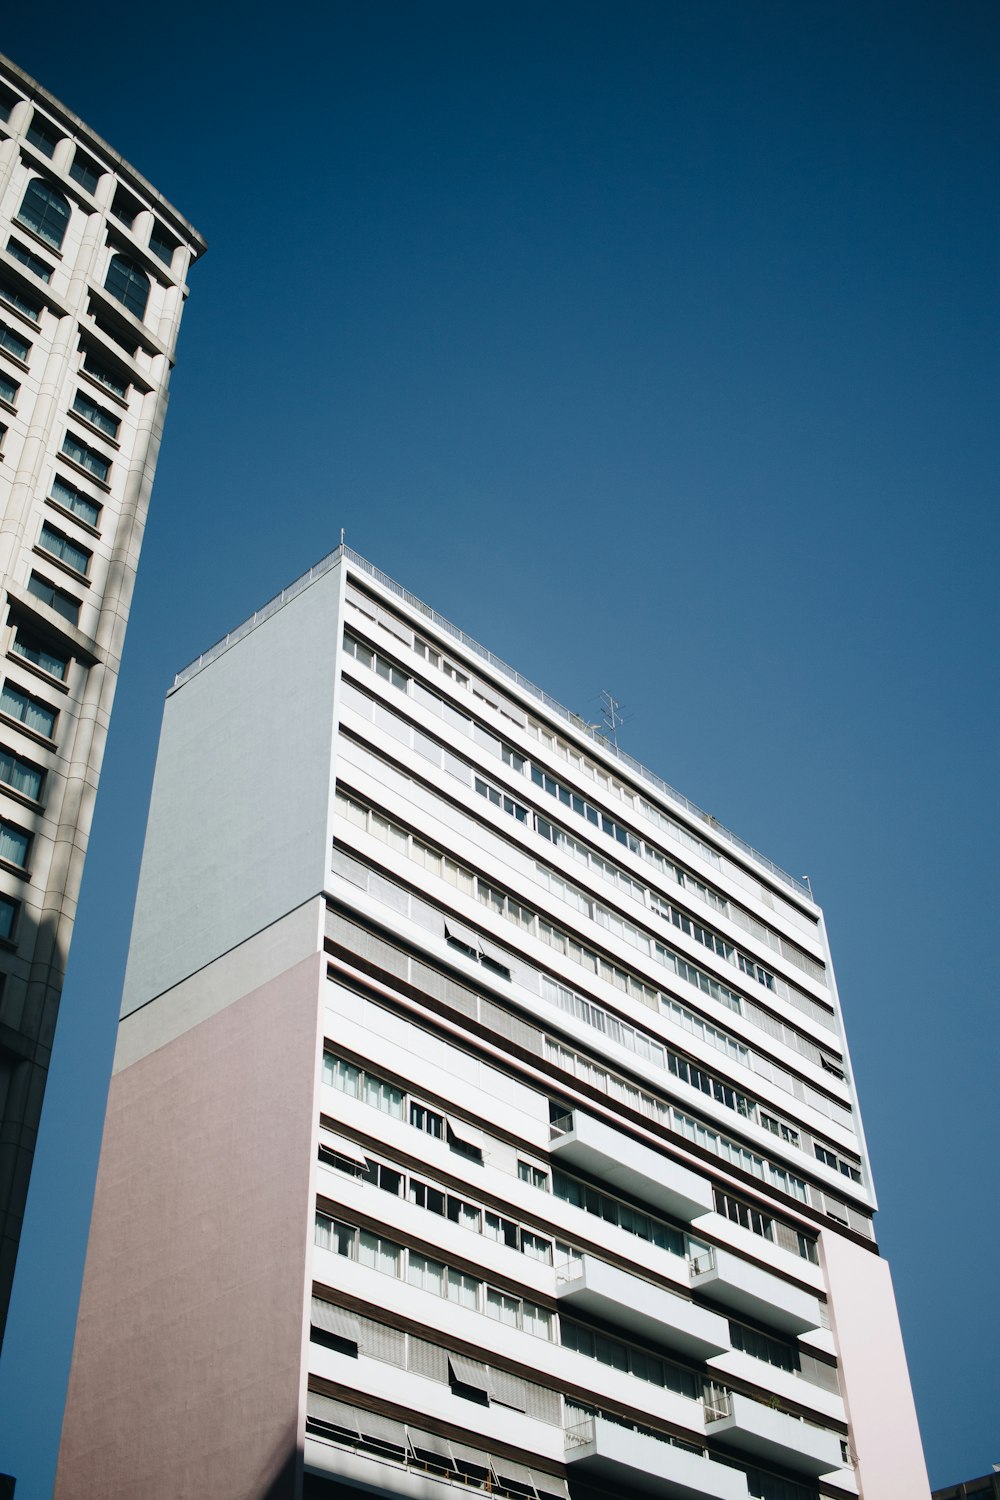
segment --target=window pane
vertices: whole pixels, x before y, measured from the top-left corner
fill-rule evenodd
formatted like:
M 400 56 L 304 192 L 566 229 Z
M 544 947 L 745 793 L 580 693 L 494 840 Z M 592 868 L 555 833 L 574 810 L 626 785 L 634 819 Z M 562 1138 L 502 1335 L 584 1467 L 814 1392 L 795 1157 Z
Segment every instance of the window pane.
M 92 194 L 95 190 L 101 174 L 95 164 L 77 150 L 70 168 L 70 176 Z
M 28 728 L 51 739 L 55 724 L 56 713 L 37 700 L 30 697 L 7 681 L 0 694 L 0 711 L 21 722 Z
M 0 895 L 0 938 L 11 940 L 19 904 L 6 895 Z
M 112 413 L 94 401 L 82 391 L 77 391 L 74 398 L 73 410 L 83 417 L 93 425 L 112 438 L 116 438 L 120 427 L 120 422 Z
M 99 521 L 102 507 L 95 501 L 81 492 L 58 474 L 53 480 L 51 496 L 54 501 L 65 508 L 96 529 Z
M 0 748 L 0 780 L 16 791 L 35 800 L 40 798 L 42 779 L 42 772 L 37 768 L 22 760 L 6 749 Z
M 115 255 L 111 260 L 105 282 L 105 289 L 137 318 L 141 320 L 145 316 L 150 287 L 149 278 L 132 261 L 121 255 Z
M 4 323 L 0 323 L 0 347 L 20 361 L 26 362 L 32 346 L 30 342 L 26 340 Z
M 110 460 L 78 439 L 71 433 L 67 432 L 63 440 L 62 449 L 63 454 L 72 459 L 102 482 L 106 482 L 109 474 L 111 465 Z
M 39 541 L 39 545 L 70 567 L 83 574 L 87 572 L 91 556 L 90 552 L 53 528 L 49 523 L 45 522 L 42 527 Z
M 0 819 L 0 858 L 5 859 L 22 868 L 27 864 L 30 836 L 26 833 L 5 822 Z
M 57 249 L 61 247 L 70 215 L 70 209 L 68 201 L 39 178 L 34 178 L 28 185 L 18 214 L 18 218 L 49 244 Z

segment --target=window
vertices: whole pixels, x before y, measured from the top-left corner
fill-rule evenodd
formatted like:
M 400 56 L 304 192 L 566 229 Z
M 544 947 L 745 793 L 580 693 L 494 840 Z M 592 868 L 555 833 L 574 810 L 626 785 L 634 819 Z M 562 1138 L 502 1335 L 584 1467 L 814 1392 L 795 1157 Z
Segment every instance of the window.
M 27 140 L 46 156 L 52 158 L 56 147 L 63 137 L 54 127 L 36 112 L 33 115 L 26 134 Z
M 5 121 L 9 120 L 13 107 L 20 102 L 20 97 L 5 85 L 0 84 L 0 120 Z
M 11 280 L 4 276 L 0 281 L 0 295 L 7 304 L 15 309 L 32 322 L 38 323 L 44 304 L 36 298 L 25 293 Z
M 51 495 L 52 500 L 95 529 L 98 525 L 102 507 L 60 476 L 56 475 L 53 481 Z
M 107 482 L 111 467 L 110 460 L 78 439 L 68 431 L 64 438 L 62 448 L 63 454 L 91 473 L 102 483 Z
M 150 250 L 166 265 L 170 268 L 177 246 L 177 242 L 161 228 L 160 224 L 154 224 L 149 241 Z
M 0 692 L 0 712 L 19 722 L 32 731 L 47 738 L 52 738 L 57 717 L 56 712 L 44 703 L 28 695 L 7 681 Z
M 11 941 L 15 928 L 17 916 L 19 909 L 19 904 L 10 897 L 0 894 L 0 938 Z
M 111 260 L 105 282 L 105 289 L 131 313 L 140 320 L 144 317 L 147 305 L 150 288 L 149 278 L 134 262 L 117 253 Z
M 77 623 L 79 618 L 80 601 L 67 592 L 58 588 L 36 573 L 32 572 L 28 581 L 28 592 L 72 623 Z
M 7 749 L 0 747 L 0 781 L 15 791 L 35 801 L 40 800 L 43 781 L 43 772 L 37 767 L 23 760 Z
M 126 399 L 129 391 L 129 383 L 127 378 L 93 353 L 88 351 L 85 355 L 83 367 L 87 374 L 106 388 L 122 399 Z
M 27 866 L 31 841 L 31 837 L 28 833 L 5 820 L 0 819 L 0 858 L 23 869 Z
M 120 420 L 111 412 L 94 401 L 82 391 L 78 390 L 75 395 L 73 403 L 73 411 L 111 438 L 116 439 L 120 426 Z
M 77 148 L 70 169 L 70 176 L 90 193 L 94 193 L 102 174 L 100 168 L 88 157 Z
M 444 1121 L 441 1115 L 415 1102 L 411 1101 L 409 1110 L 410 1124 L 437 1139 L 442 1139 L 444 1132 Z
M 544 1191 L 548 1191 L 548 1175 L 546 1171 L 527 1161 L 518 1159 L 518 1175 L 520 1180 Z
M 30 342 L 26 340 L 7 325 L 0 321 L 0 348 L 22 362 L 26 362 L 32 346 Z
M 66 657 L 55 652 L 45 645 L 35 636 L 18 625 L 10 650 L 15 654 L 62 681 L 66 679 L 69 663 Z
M 11 405 L 15 403 L 18 392 L 20 388 L 18 383 L 4 373 L 0 371 L 0 400 L 6 402 Z
M 57 250 L 61 247 L 70 216 L 70 206 L 65 197 L 50 187 L 40 178 L 34 178 L 28 184 L 17 218 L 47 243 Z
M 46 283 L 50 281 L 53 269 L 43 260 L 18 241 L 12 238 L 8 241 L 7 248 L 8 254 L 32 271 L 39 279 Z
M 53 527 L 47 521 L 42 524 L 39 546 L 77 572 L 86 575 L 93 554 Z
M 115 192 L 110 211 L 120 222 L 131 228 L 140 210 L 140 203 L 120 185 Z

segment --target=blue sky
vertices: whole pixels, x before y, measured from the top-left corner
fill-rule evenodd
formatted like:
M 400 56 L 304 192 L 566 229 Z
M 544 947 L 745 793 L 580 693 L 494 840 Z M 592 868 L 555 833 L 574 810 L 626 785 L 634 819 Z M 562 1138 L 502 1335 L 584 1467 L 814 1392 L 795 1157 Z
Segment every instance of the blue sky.
M 192 284 L 68 977 L 0 1389 L 6 1436 L 0 1455 L 27 1500 L 49 1494 L 124 959 L 162 700 L 174 672 L 336 544 L 338 535 L 573 708 L 594 718 L 602 688 L 628 705 L 622 745 L 790 871 L 809 874 L 826 912 L 881 1205 L 879 1240 L 891 1260 L 932 1484 L 983 1474 L 1000 1455 L 995 1408 L 998 1207 L 995 971 L 997 402 L 997 9 L 989 3 L 611 0 L 421 0 L 206 8 L 184 22 L 110 1 L 96 26 L 65 4 L 5 14 L 0 47 L 98 130 L 195 222 L 211 243 Z

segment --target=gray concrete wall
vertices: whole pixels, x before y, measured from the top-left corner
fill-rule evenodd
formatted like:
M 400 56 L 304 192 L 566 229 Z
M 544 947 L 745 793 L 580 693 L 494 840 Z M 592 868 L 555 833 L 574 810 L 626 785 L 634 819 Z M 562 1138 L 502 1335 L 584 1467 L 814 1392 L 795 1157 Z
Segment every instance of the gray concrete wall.
M 322 891 L 328 880 L 333 811 L 333 746 L 343 567 L 336 564 L 169 695 L 165 707 L 121 1013 L 131 1013 Z

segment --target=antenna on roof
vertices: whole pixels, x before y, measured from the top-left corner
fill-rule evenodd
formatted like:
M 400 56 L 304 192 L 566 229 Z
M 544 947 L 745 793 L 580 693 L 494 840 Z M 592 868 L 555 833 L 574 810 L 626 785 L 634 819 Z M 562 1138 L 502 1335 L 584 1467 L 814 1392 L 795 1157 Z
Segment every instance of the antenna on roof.
M 340 529 L 340 545 L 342 548 L 345 544 L 345 530 L 342 526 Z
M 623 712 L 623 704 L 608 691 L 602 690 L 601 694 L 603 723 L 615 748 L 618 749 L 618 729 L 626 723 L 628 717 Z

